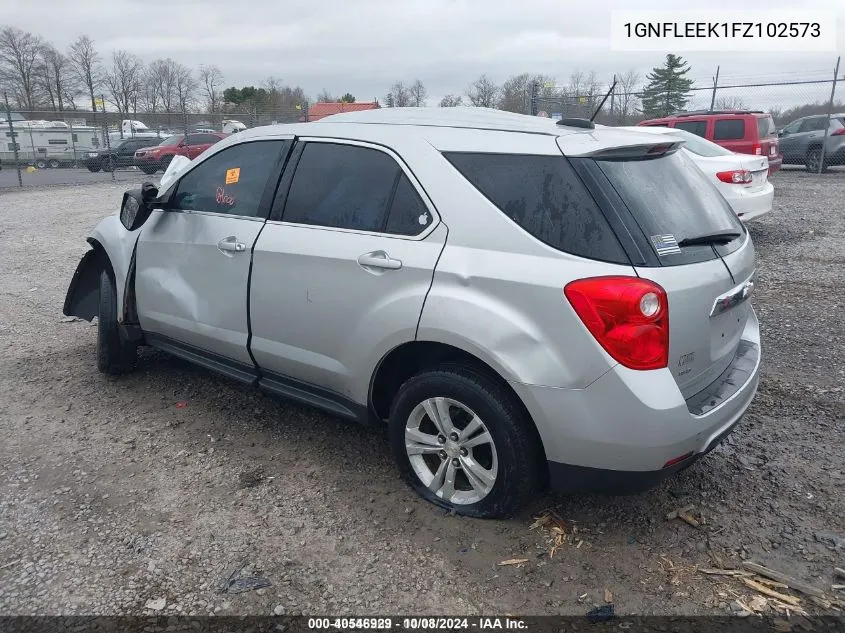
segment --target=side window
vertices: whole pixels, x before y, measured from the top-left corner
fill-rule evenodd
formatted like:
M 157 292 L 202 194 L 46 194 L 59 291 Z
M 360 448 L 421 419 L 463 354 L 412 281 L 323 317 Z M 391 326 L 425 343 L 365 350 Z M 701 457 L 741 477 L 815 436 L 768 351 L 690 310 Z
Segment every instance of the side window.
M 805 132 L 820 131 L 824 130 L 825 124 L 825 117 L 810 117 L 812 118 L 805 119 L 801 126 L 800 131 Z
M 789 124 L 783 128 L 783 132 L 790 134 L 798 132 L 800 128 L 803 123 L 803 120 L 799 120 L 793 122 Z
M 170 209 L 202 211 L 251 217 L 257 217 L 262 196 L 279 154 L 288 150 L 291 141 L 255 141 L 232 146 L 212 156 L 187 173 L 179 182 L 170 204 Z
M 628 263 L 627 258 L 613 231 L 593 198 L 567 159 L 561 156 L 501 154 L 450 153 L 444 156 L 472 185 L 503 213 L 524 230 L 539 240 L 556 249 L 587 258 L 611 262 Z
M 386 220 L 388 207 L 400 170 L 396 162 L 384 152 L 359 146 L 329 143 L 308 143 L 305 147 L 296 168 L 285 206 L 282 219 L 286 222 L 369 231 L 381 231 Z
M 740 118 L 733 119 L 720 119 L 715 122 L 713 140 L 740 140 L 744 138 L 745 134 L 745 120 Z
M 675 128 L 684 130 L 704 138 L 706 137 L 707 123 L 706 121 L 677 121 L 674 125 Z
M 400 235 L 413 236 L 421 233 L 432 223 L 432 217 L 419 195 L 407 177 L 401 174 L 390 209 L 385 232 Z

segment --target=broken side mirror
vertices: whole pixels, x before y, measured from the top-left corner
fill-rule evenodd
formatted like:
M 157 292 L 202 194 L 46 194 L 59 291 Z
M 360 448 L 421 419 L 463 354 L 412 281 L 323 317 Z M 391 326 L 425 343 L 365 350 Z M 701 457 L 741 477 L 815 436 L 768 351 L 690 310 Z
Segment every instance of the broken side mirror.
M 129 231 L 133 231 L 139 228 L 145 223 L 154 207 L 154 203 L 156 199 L 158 192 L 157 188 L 151 183 L 144 183 L 140 190 L 128 190 L 124 194 L 120 212 L 120 220 L 124 227 Z

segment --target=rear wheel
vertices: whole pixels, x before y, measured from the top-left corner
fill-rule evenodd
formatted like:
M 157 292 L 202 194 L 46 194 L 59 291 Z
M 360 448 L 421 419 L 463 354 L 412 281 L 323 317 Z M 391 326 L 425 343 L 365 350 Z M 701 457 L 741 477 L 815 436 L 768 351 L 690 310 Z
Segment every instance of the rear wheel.
M 805 159 L 805 166 L 807 171 L 815 173 L 819 172 L 819 166 L 821 162 L 821 148 L 811 148 L 807 153 Z M 826 164 L 822 169 L 823 173 L 826 169 Z
M 463 515 L 485 518 L 510 516 L 520 510 L 541 484 L 541 466 L 546 463 L 538 439 L 530 421 L 512 394 L 494 381 L 467 368 L 449 366 L 426 371 L 411 378 L 402 385 L 391 407 L 389 426 L 391 446 L 400 471 L 411 486 L 426 500 Z
M 117 316 L 117 305 L 115 284 L 108 272 L 104 270 L 100 276 L 100 297 L 98 315 L 97 364 L 99 372 L 111 375 L 116 375 L 129 372 L 134 368 L 137 357 L 137 345 L 123 339 L 120 333 Z
M 35 167 L 38 169 L 44 169 L 47 167 L 47 163 L 44 159 L 40 159 L 35 161 Z
M 49 167 L 55 169 L 60 167 L 60 163 L 57 159 L 53 159 L 48 162 Z

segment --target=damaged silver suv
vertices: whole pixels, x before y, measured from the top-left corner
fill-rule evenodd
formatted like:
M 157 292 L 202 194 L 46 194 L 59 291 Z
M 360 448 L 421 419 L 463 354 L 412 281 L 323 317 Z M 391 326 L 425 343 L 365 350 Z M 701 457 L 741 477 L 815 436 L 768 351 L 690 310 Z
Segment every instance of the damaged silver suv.
M 422 109 L 405 108 L 341 114 L 317 122 L 252 129 L 216 143 L 159 191 L 151 184 L 125 194 L 120 212 L 96 226 L 67 293 L 64 314 L 98 320 L 97 364 L 110 375 L 132 370 L 140 344 L 156 347 L 245 383 L 366 424 L 386 425 L 398 467 L 411 486 L 429 501 L 472 517 L 512 515 L 544 485 L 563 491 L 631 492 L 645 489 L 709 452 L 739 421 L 757 390 L 761 354 L 758 323 L 749 301 L 756 259 L 750 236 L 712 185 L 678 149 L 682 143 L 632 131 L 598 128 L 583 120 L 553 121 L 476 108 Z

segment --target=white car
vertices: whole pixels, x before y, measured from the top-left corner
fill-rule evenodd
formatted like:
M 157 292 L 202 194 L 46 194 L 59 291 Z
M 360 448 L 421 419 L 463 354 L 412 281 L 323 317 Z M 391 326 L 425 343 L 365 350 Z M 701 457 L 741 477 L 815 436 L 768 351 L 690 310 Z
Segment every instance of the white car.
M 745 222 L 769 212 L 772 208 L 774 189 L 768 178 L 768 161 L 767 157 L 732 152 L 695 134 L 675 128 L 638 126 L 627 128 L 641 132 L 665 135 L 686 141 L 684 149 L 702 171 L 711 178 L 739 218 Z

